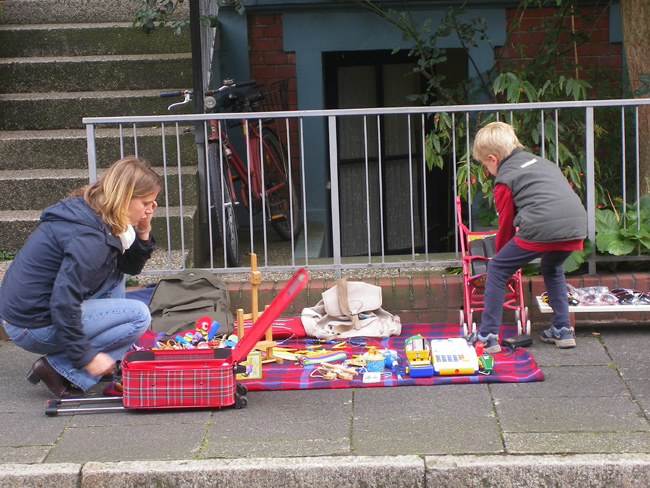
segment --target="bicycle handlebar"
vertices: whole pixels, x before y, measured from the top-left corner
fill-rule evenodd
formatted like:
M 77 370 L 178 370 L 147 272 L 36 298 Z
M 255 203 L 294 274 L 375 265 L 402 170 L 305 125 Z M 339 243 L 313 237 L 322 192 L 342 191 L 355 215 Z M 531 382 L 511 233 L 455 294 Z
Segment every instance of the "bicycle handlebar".
M 256 80 L 252 79 L 239 82 L 236 82 L 232 79 L 225 79 L 221 88 L 210 90 L 205 90 L 203 94 L 207 101 L 209 97 L 212 100 L 212 95 L 223 92 L 228 89 L 243 88 L 256 85 Z M 168 110 L 181 105 L 184 105 L 191 102 L 192 94 L 192 90 L 168 90 L 160 93 L 160 98 L 170 98 L 184 96 L 184 100 L 181 102 L 175 103 L 169 106 Z M 248 102 L 258 102 L 262 97 L 261 92 L 248 97 Z M 215 104 L 214 100 L 210 108 L 213 108 Z
M 235 86 L 240 88 L 243 87 L 252 86 L 256 84 L 256 80 L 255 79 L 251 79 L 249 80 L 248 80 L 236 83 L 236 85 Z
M 169 98 L 181 96 L 183 95 L 183 91 L 179 90 L 172 90 L 170 91 L 164 91 L 160 93 L 160 98 Z

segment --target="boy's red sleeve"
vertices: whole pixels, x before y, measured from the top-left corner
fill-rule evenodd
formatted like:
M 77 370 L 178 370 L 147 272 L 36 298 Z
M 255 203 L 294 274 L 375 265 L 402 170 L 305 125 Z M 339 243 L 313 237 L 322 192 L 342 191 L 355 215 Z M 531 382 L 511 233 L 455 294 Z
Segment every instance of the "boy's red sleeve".
M 514 235 L 516 230 L 513 225 L 514 215 L 514 206 L 512 194 L 510 189 L 507 185 L 501 184 L 497 184 L 494 188 L 494 195 L 495 203 L 498 214 L 498 219 L 499 229 L 495 239 L 495 245 L 497 253 Z

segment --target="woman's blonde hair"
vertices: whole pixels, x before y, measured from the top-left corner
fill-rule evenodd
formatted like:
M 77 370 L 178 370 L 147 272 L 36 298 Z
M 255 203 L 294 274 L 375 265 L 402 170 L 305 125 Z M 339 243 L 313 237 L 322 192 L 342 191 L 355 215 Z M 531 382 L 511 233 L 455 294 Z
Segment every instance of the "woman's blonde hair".
M 130 223 L 128 217 L 128 207 L 132 198 L 140 198 L 159 192 L 161 187 L 160 177 L 150 168 L 147 162 L 134 156 L 127 156 L 113 163 L 95 182 L 80 188 L 73 192 L 70 196 L 82 196 L 88 204 L 110 227 L 113 235 L 119 235 L 126 231 Z
M 503 122 L 492 122 L 480 129 L 475 136 L 473 148 L 473 157 L 479 161 L 486 159 L 489 154 L 496 155 L 499 161 L 507 157 L 516 147 L 523 147 L 518 138 L 512 126 Z

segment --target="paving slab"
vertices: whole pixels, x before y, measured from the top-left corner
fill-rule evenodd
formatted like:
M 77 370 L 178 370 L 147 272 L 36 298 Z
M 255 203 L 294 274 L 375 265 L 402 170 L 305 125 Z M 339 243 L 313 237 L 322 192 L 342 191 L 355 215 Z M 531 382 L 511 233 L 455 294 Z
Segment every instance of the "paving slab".
M 539 339 L 539 334 L 533 335 L 533 345 L 528 349 L 535 359 L 537 366 L 554 366 L 581 365 L 585 366 L 598 365 L 607 365 L 612 363 L 612 359 L 603 346 L 598 336 L 582 333 L 578 330 L 576 334 L 577 347 L 569 349 L 560 349 L 551 344 L 542 343 Z
M 545 378 L 543 382 L 519 383 L 494 383 L 490 387 L 493 398 L 505 401 L 511 398 L 550 398 L 601 397 L 630 397 L 628 388 L 615 369 L 607 365 L 585 366 L 549 366 L 543 368 Z
M 647 431 L 649 426 L 647 421 L 637 404 L 630 399 L 616 397 L 612 398 L 600 397 L 586 398 L 545 399 L 541 398 L 514 398 L 504 402 L 495 402 L 495 406 L 503 432 L 596 432 Z
M 353 389 L 342 390 L 314 390 L 312 396 L 305 391 L 249 392 L 247 396 L 249 401 L 246 411 L 227 409 L 215 413 L 201 456 L 206 458 L 215 457 L 273 457 L 347 454 L 351 454 L 350 439 Z
M 493 411 L 487 385 L 438 385 L 436 386 L 380 388 L 359 389 L 355 390 L 353 437 L 354 453 L 362 455 L 457 453 L 496 453 L 504 451 L 498 423 Z
M 91 427 L 96 426 L 101 427 L 137 425 L 149 425 L 155 427 L 160 426 L 163 430 L 165 425 L 200 423 L 207 425 L 217 410 L 198 408 L 196 409 L 164 409 L 152 410 L 126 409 L 117 411 L 78 413 L 69 416 L 70 422 L 70 427 Z M 63 409 L 57 417 L 65 418 L 67 415 Z M 84 404 L 84 407 L 92 407 L 93 405 Z
M 648 345 L 650 342 L 650 328 L 645 329 L 631 328 L 623 328 L 605 331 L 601 333 L 601 338 L 603 343 L 621 375 L 626 380 L 635 380 L 647 378 L 650 370 L 650 354 L 648 354 Z
M 38 413 L 34 412 L 30 414 L 23 412 L 4 413 L 0 425 L 0 446 L 5 447 L 21 447 L 33 445 L 38 445 L 53 446 L 57 441 L 68 424 L 69 420 L 63 417 L 51 418 L 46 418 L 42 412 Z
M 650 452 L 650 432 L 520 432 L 510 433 L 506 432 L 503 437 L 507 452 L 511 454 L 562 454 L 585 453 L 614 453 L 631 452 L 644 453 Z
M 183 424 L 154 427 L 148 425 L 70 428 L 65 431 L 46 459 L 46 463 L 84 463 L 92 461 L 103 462 L 113 462 L 127 460 L 164 460 L 191 459 L 198 456 L 205 434 L 207 426 L 203 424 Z
M 650 378 L 643 378 L 641 379 L 627 380 L 625 383 L 630 392 L 631 395 L 639 405 L 639 406 L 643 411 L 646 416 L 650 419 Z
M 26 446 L 24 447 L 0 447 L 0 464 L 24 464 L 43 463 L 51 447 L 52 446 Z

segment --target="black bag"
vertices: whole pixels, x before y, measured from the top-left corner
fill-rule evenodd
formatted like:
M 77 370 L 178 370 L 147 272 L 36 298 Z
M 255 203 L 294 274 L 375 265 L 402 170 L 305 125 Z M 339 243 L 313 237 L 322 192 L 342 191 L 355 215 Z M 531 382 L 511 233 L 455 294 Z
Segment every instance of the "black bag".
M 227 285 L 218 277 L 204 270 L 196 269 L 188 269 L 180 273 L 162 278 L 154 289 L 149 302 L 149 308 L 152 316 L 151 329 L 156 332 L 166 332 L 179 331 L 193 328 L 200 317 L 209 316 L 220 324 L 217 334 L 231 333 L 234 329 L 234 321 L 230 306 L 230 298 Z

